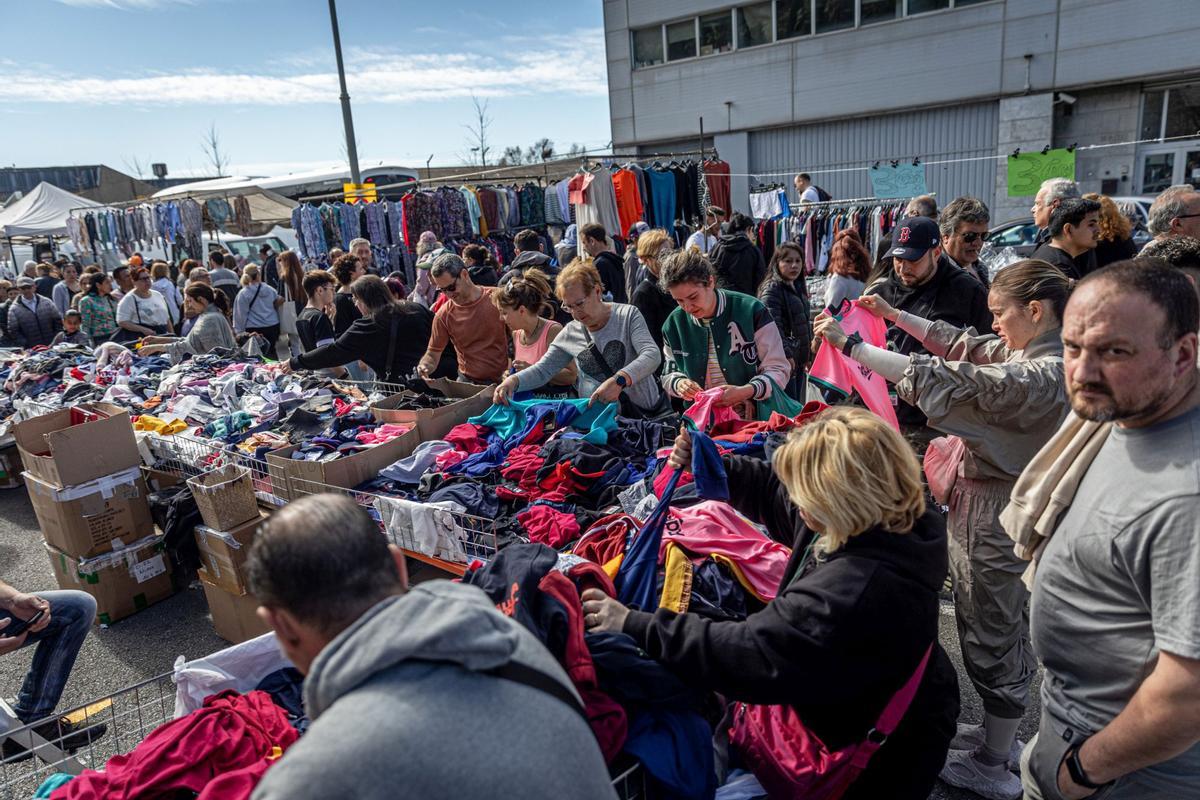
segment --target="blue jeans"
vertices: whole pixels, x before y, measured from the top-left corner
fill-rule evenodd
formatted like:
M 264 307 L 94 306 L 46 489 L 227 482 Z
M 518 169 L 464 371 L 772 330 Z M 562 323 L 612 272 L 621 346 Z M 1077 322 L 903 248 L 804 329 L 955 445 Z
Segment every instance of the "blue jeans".
M 45 629 L 27 634 L 23 647 L 35 643 L 37 647 L 32 664 L 16 700 L 14 711 L 23 722 L 30 723 L 49 716 L 54 710 L 60 699 L 79 651 L 95 619 L 97 607 L 95 599 L 85 592 L 65 590 L 59 591 L 38 592 L 37 596 L 49 602 L 51 620 Z M 6 611 L 0 610 L 0 619 L 13 617 Z

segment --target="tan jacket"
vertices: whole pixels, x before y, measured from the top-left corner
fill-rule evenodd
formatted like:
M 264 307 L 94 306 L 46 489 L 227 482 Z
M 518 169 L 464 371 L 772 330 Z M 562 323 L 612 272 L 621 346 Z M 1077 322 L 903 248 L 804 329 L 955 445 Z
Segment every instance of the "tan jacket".
M 994 335 L 979 336 L 973 328 L 960 329 L 941 321 L 935 321 L 922 342 L 932 355 L 914 354 L 896 389 L 898 396 L 926 413 L 931 428 L 963 438 L 967 451 L 960 474 L 968 478 L 1014 481 L 1042 446 L 1055 434 L 1069 410 L 1064 377 L 1060 332 L 1059 328 L 1035 338 L 1023 351 L 1011 351 Z

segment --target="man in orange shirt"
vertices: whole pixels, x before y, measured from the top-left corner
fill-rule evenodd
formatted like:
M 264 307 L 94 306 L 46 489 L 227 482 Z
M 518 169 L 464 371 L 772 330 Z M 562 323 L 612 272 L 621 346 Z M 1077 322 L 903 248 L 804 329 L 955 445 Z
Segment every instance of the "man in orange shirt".
M 464 261 L 452 252 L 436 258 L 430 270 L 430 277 L 439 292 L 449 300 L 435 314 L 428 349 L 416 368 L 422 378 L 430 377 L 437 368 L 440 357 L 447 344 L 453 344 L 457 357 L 460 380 L 486 385 L 499 382 L 508 367 L 507 332 L 499 311 L 490 296 L 496 287 L 480 287 L 473 282 Z

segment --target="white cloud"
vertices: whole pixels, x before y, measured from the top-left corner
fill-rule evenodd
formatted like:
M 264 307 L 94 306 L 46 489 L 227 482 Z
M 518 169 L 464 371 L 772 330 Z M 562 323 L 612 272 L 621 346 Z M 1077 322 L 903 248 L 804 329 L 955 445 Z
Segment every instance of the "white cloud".
M 105 8 L 117 10 L 147 10 L 172 5 L 195 5 L 198 0 L 57 0 L 59 3 L 74 7 L 89 8 Z
M 493 42 L 483 48 L 441 53 L 410 53 L 384 48 L 351 48 L 347 54 L 347 77 L 350 94 L 356 103 L 398 103 L 459 98 L 470 96 L 498 97 L 561 92 L 586 96 L 602 96 L 608 93 L 603 33 L 600 29 L 584 29 L 545 37 L 501 37 L 502 47 Z M 223 72 L 208 69 L 136 75 L 71 75 L 0 64 L 0 103 L 29 102 L 93 105 L 152 103 L 156 105 L 225 104 L 276 105 L 337 101 L 339 91 L 335 71 L 320 71 L 297 62 L 291 74 L 263 71 Z M 143 5 L 191 0 L 59 0 L 73 3 Z

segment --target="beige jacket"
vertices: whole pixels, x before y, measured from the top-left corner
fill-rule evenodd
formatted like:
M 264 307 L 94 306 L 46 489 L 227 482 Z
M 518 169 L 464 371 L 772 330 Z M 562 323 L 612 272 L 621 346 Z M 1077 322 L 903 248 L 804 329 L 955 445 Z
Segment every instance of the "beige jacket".
M 979 336 L 973 328 L 960 329 L 941 321 L 932 322 L 922 342 L 932 355 L 914 354 L 896 388 L 898 396 L 926 413 L 931 428 L 963 438 L 967 452 L 960 474 L 968 478 L 1014 481 L 1038 451 L 1055 434 L 1069 410 L 1064 378 L 1060 330 L 1056 329 L 1034 339 L 1023 351 L 1011 351 L 994 335 Z

